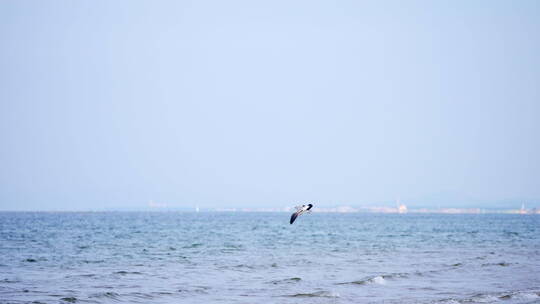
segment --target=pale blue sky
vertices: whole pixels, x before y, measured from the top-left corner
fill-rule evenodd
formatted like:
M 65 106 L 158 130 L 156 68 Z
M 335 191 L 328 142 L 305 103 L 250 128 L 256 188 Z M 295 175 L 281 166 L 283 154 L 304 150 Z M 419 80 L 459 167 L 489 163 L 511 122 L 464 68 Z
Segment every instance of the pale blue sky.
M 398 197 L 411 206 L 488 206 L 500 203 L 540 205 L 540 1 L 36 1 L 0 1 L 0 210 L 66 210 L 144 208 L 150 200 L 176 207 L 279 207 L 310 201 L 322 206 L 380 204 L 392 202 Z

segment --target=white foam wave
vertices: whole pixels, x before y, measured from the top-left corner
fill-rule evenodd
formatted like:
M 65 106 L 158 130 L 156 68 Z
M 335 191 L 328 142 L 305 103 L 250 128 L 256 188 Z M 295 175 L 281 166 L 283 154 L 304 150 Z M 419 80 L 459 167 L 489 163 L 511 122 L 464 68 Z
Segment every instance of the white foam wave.
M 372 281 L 370 282 L 377 284 L 384 285 L 388 282 L 381 276 L 377 276 L 368 281 Z
M 498 297 L 491 295 L 481 295 L 483 296 L 476 297 L 472 299 L 474 302 L 481 303 L 489 303 L 498 302 L 500 299 Z
M 512 298 L 526 300 L 534 300 L 540 298 L 540 297 L 538 294 L 530 292 L 521 292 L 523 293 L 519 293 L 512 295 Z
M 462 304 L 458 301 L 453 299 L 446 299 L 448 300 L 443 300 L 436 303 L 443 304 Z

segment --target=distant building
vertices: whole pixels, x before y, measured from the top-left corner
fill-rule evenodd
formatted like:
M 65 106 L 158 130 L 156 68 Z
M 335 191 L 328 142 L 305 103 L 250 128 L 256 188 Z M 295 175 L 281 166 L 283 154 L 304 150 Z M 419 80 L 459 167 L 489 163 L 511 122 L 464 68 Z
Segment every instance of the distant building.
M 399 204 L 398 207 L 398 213 L 403 214 L 408 212 L 407 206 L 404 204 Z
M 525 208 L 524 204 L 522 204 L 521 208 L 518 213 L 521 214 L 526 214 L 528 213 L 526 209 Z
M 401 203 L 399 199 L 396 200 L 396 204 L 397 208 L 396 209 L 397 213 L 402 214 L 409 212 L 406 205 Z

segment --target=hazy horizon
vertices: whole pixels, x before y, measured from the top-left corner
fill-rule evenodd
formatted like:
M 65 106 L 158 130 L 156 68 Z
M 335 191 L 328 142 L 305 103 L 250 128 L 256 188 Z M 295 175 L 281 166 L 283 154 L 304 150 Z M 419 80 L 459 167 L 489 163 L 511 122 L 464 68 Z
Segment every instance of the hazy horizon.
M 410 206 L 492 208 L 540 207 L 540 1 L 464 1 L 442 2 L 414 1 L 403 3 L 392 1 L 225 1 L 1 1 L 0 6 L 0 168 L 0 210 L 89 210 L 146 208 L 150 200 L 177 208 L 282 207 L 312 201 L 321 206 L 354 205 L 390 205 L 398 199 Z
M 143 204 L 135 204 L 128 206 L 93 207 L 82 205 L 75 205 L 70 207 L 52 208 L 33 208 L 29 209 L 19 208 L 10 208 L 0 209 L 0 212 L 106 212 L 143 212 L 147 211 L 164 212 L 173 211 L 190 212 L 199 212 L 198 209 L 202 212 L 212 211 L 242 211 L 250 209 L 254 211 L 266 209 L 279 209 L 282 211 L 287 208 L 291 208 L 298 205 L 309 203 L 310 202 L 292 202 L 280 205 L 275 204 L 269 205 L 256 204 L 256 203 L 244 205 L 235 204 L 229 205 L 207 204 L 195 204 L 191 205 L 187 204 L 182 205 L 168 202 L 158 202 L 151 200 Z M 403 204 L 408 207 L 409 211 L 413 212 L 424 209 L 435 211 L 442 209 L 450 209 L 454 208 L 462 210 L 479 209 L 486 211 L 504 211 L 517 210 L 524 206 L 526 210 L 540 209 L 540 204 L 533 200 L 503 200 L 495 202 L 463 202 L 445 203 L 421 202 L 396 200 L 394 201 L 383 201 L 359 204 L 352 202 L 330 203 L 322 203 L 312 201 L 315 205 L 315 211 L 321 211 L 325 212 L 330 209 L 340 207 L 351 207 L 362 212 L 378 212 L 386 213 L 386 211 L 378 211 L 372 208 L 396 208 L 399 204 Z

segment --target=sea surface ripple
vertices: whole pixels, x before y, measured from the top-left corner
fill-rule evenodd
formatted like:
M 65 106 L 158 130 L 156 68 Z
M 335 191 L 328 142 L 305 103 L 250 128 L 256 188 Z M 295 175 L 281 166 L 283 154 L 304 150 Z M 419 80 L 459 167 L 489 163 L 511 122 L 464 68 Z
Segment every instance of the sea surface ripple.
M 329 214 L 317 213 L 301 216 L 294 225 L 288 225 L 289 213 L 202 213 L 174 212 L 26 213 L 0 212 L 0 303 L 509 303 L 540 303 L 540 216 L 514 215 L 364 214 Z

